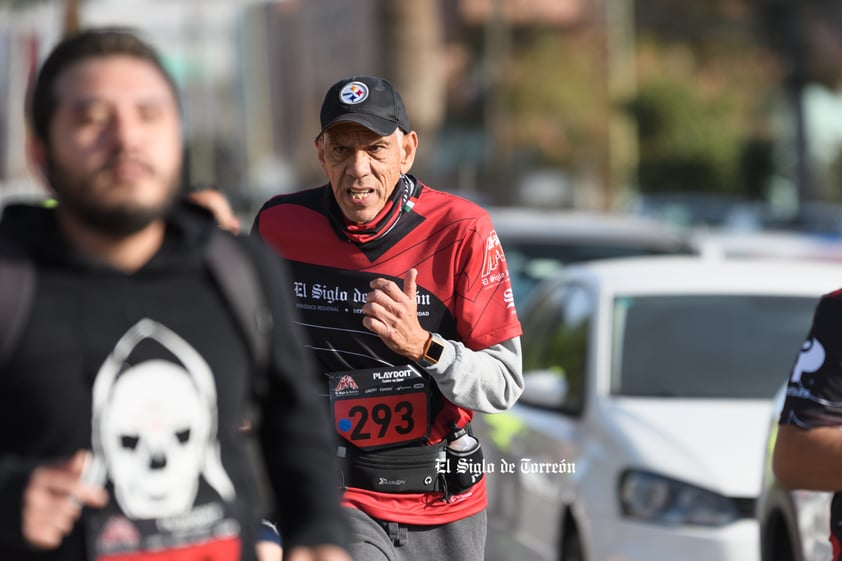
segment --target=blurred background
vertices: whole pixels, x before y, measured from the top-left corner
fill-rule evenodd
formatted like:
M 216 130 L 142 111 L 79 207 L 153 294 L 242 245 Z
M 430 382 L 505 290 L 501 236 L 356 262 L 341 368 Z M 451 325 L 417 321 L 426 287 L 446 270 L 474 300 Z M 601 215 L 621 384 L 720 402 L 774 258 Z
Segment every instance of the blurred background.
M 262 203 L 273 195 L 324 183 L 313 146 L 323 94 L 334 81 L 351 74 L 376 74 L 392 80 L 402 93 L 421 143 L 413 174 L 430 186 L 467 197 L 491 209 L 525 324 L 534 319 L 523 304 L 538 282 L 558 272 L 563 264 L 632 255 L 692 254 L 816 259 L 837 262 L 820 277 L 833 289 L 842 269 L 842 0 L 261 0 L 0 0 L 0 203 L 47 196 L 26 165 L 23 109 L 29 82 L 48 51 L 65 34 L 85 25 L 132 25 L 158 47 L 183 96 L 187 184 L 208 184 L 223 190 L 247 226 Z M 628 519 L 615 496 L 590 501 L 618 521 L 606 533 L 629 552 L 599 556 L 589 540 L 585 501 L 573 508 L 556 500 L 562 485 L 597 481 L 610 453 L 594 462 L 541 440 L 533 450 L 525 427 L 544 410 L 552 412 L 548 433 L 564 436 L 561 426 L 584 425 L 557 406 L 518 404 L 511 413 L 481 419 L 503 457 L 579 461 L 579 477 L 495 477 L 491 482 L 489 561 L 546 560 L 582 561 L 681 559 L 709 561 L 811 561 L 828 558 L 827 502 L 778 490 L 762 453 L 773 446 L 777 413 L 765 384 L 760 421 L 751 436 L 757 461 L 745 463 L 752 489 L 734 498 L 725 483 L 689 477 L 666 452 L 652 464 L 671 486 L 705 486 L 698 503 L 707 510 L 710 496 L 732 510 L 745 535 L 735 540 L 734 522 L 713 529 Z M 765 278 L 760 268 L 752 278 L 721 290 L 769 290 L 768 283 L 786 278 L 800 295 L 821 275 L 798 264 Z M 794 334 L 787 356 L 795 357 L 810 320 L 807 313 L 787 322 Z M 791 361 L 778 359 L 779 368 L 767 373 L 770 389 L 786 382 Z M 734 341 L 736 349 L 767 344 L 762 328 Z M 633 526 L 649 537 L 634 540 L 622 529 Z M 523 349 L 542 351 L 540 339 L 526 339 Z M 561 320 L 541 332 L 552 335 L 567 328 Z M 689 269 L 676 269 L 661 276 L 677 279 Z M 654 279 L 667 294 L 671 278 Z M 563 342 L 548 344 L 546 349 L 568 351 Z M 723 462 L 733 479 L 741 467 Z M 704 349 L 708 340 L 693 336 L 694 345 Z M 700 544 L 729 553 L 710 555 Z M 584 317 L 576 301 L 571 318 Z M 814 519 L 812 532 L 798 532 Z M 819 291 L 809 295 L 808 313 Z M 772 330 L 785 322 L 764 322 Z M 594 369 L 588 379 L 607 375 Z M 659 523 L 673 533 L 658 533 Z
M 319 184 L 322 180 L 312 145 L 324 90 L 337 79 L 353 73 L 379 74 L 392 80 L 401 90 L 422 143 L 414 172 L 425 183 L 488 204 L 635 211 L 686 225 L 787 226 L 836 234 L 842 188 L 842 98 L 836 90 L 842 76 L 842 5 L 832 0 L 441 0 L 0 0 L 0 201 L 39 192 L 25 161 L 22 110 L 28 79 L 60 35 L 81 26 L 112 24 L 136 26 L 159 47 L 184 96 L 189 183 L 212 183 L 228 193 L 240 213 L 249 214 L 271 194 Z

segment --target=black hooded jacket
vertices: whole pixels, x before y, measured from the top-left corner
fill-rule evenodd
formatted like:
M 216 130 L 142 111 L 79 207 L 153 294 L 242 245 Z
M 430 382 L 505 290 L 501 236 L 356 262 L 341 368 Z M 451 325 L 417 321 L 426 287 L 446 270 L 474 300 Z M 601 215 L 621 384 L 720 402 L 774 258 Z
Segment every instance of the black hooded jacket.
M 143 449 L 143 439 L 123 437 L 114 453 L 115 426 L 122 430 L 142 416 L 144 403 L 180 399 L 183 403 L 166 417 L 174 425 L 184 421 L 190 429 L 179 433 L 182 444 L 203 435 L 205 439 L 180 466 L 195 463 L 201 474 L 195 500 L 225 503 L 226 517 L 242 527 L 243 560 L 251 559 L 256 526 L 258 491 L 241 424 L 252 404 L 257 404 L 256 433 L 263 449 L 285 547 L 326 543 L 345 545 L 346 532 L 340 513 L 332 435 L 313 382 L 315 367 L 307 353 L 290 299 L 291 284 L 277 257 L 252 238 L 237 238 L 257 266 L 274 322 L 271 357 L 265 375 L 269 383 L 256 392 L 254 360 L 223 295 L 206 265 L 203 250 L 216 223 L 203 209 L 184 204 L 169 216 L 164 244 L 148 263 L 131 275 L 90 259 L 71 248 L 60 234 L 54 210 L 22 205 L 8 205 L 0 223 L 0 235 L 23 247 L 36 265 L 37 279 L 32 306 L 19 341 L 6 364 L 0 365 L 0 559 L 84 560 L 85 534 L 82 521 L 57 551 L 35 552 L 24 543 L 21 528 L 22 493 L 34 466 L 87 448 L 109 457 L 110 481 L 122 469 L 119 458 Z M 142 367 L 163 362 L 168 365 L 169 379 Z M 112 506 L 121 496 L 130 505 L 133 490 L 121 494 L 109 483 Z M 159 450 L 152 462 L 162 467 L 168 459 Z M 82 518 L 89 522 L 100 514 L 86 510 Z

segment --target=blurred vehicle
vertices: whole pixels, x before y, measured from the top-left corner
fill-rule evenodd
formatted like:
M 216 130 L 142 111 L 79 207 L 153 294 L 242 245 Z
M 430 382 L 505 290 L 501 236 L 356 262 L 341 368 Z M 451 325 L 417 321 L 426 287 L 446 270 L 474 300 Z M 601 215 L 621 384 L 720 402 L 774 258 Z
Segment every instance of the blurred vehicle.
M 674 561 L 756 561 L 760 558 L 755 503 L 761 489 L 761 473 L 772 398 L 809 328 L 818 297 L 842 284 L 842 266 L 828 263 L 770 261 L 661 256 L 597 261 L 566 267 L 562 273 L 540 285 L 522 310 L 525 390 L 518 403 L 507 413 L 477 416 L 475 426 L 485 445 L 488 470 L 490 527 L 507 531 L 537 559 L 548 561 Z
M 698 252 L 685 234 L 677 229 L 643 217 L 614 213 L 574 210 L 549 210 L 515 207 L 501 207 L 489 209 L 497 234 L 505 253 L 516 304 L 522 304 L 535 286 L 542 280 L 558 272 L 564 265 L 598 259 L 652 255 L 691 254 Z
M 715 193 L 664 192 L 658 193 L 643 194 L 633 198 L 626 205 L 627 210 L 632 213 L 684 227 L 710 227 L 733 228 L 744 230 L 755 230 L 765 227 L 769 221 L 769 211 L 763 203 L 747 200 L 737 196 Z
M 833 493 L 802 490 L 787 491 L 779 485 L 772 471 L 772 453 L 777 433 L 779 416 L 785 399 L 786 383 L 775 395 L 768 430 L 766 454 L 762 476 L 762 487 L 757 506 L 757 516 L 760 526 L 761 561 L 828 561 L 833 558 L 830 540 L 830 505 Z
M 767 221 L 767 227 L 798 231 L 818 235 L 837 238 L 842 235 L 842 205 L 828 201 L 801 201 L 796 209 L 791 212 L 771 217 Z
M 700 253 L 718 254 L 724 257 L 760 257 L 786 259 L 838 261 L 842 262 L 842 238 L 816 234 L 794 230 L 766 229 L 751 231 L 717 228 L 701 228 L 688 231 L 688 237 Z

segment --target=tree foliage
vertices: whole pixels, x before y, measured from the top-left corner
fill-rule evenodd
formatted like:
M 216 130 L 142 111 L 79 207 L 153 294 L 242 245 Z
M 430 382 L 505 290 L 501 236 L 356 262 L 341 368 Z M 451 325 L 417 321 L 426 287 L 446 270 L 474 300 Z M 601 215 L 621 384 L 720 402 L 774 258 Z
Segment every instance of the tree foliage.
M 576 170 L 580 163 L 593 159 L 594 147 L 604 142 L 605 101 L 602 69 L 590 56 L 580 56 L 593 50 L 597 40 L 593 33 L 585 32 L 568 34 L 539 30 L 520 37 L 503 72 L 507 121 L 505 138 L 511 150 L 519 152 L 521 159 L 538 166 L 557 165 Z
M 757 174 L 768 173 L 768 160 L 757 151 L 768 145 L 768 106 L 779 91 L 779 65 L 758 36 L 755 15 L 748 0 L 688 0 L 677 5 L 671 0 L 639 0 L 635 3 L 636 63 L 636 92 L 616 107 L 607 92 L 606 38 L 597 18 L 585 26 L 562 30 L 542 28 L 515 31 L 505 77 L 507 128 L 505 137 L 518 164 L 559 166 L 574 175 L 602 170 L 607 165 L 610 138 L 607 123 L 624 109 L 636 125 L 638 145 L 637 188 L 643 192 L 666 191 L 714 192 L 757 196 Z M 605 180 L 609 175 L 596 173 Z
M 677 44 L 669 45 L 652 41 L 639 48 L 639 94 L 627 105 L 637 124 L 639 143 L 638 187 L 644 192 L 665 191 L 719 192 L 746 196 L 743 180 L 747 172 L 745 151 L 755 149 L 759 145 L 756 138 L 764 129 L 766 100 L 763 93 L 775 91 L 776 77 L 774 67 L 761 51 L 747 43 L 736 52 L 726 48 L 710 49 L 695 49 Z

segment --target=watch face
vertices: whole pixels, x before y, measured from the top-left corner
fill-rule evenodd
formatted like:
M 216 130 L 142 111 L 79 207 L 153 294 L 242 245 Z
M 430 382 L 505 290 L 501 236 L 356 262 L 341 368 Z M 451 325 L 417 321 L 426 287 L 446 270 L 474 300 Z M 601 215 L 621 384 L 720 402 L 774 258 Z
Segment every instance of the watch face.
M 428 361 L 434 364 L 440 359 L 444 349 L 443 345 L 437 338 L 433 337 L 430 342 L 430 344 L 426 354 L 424 358 Z

